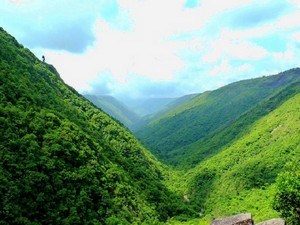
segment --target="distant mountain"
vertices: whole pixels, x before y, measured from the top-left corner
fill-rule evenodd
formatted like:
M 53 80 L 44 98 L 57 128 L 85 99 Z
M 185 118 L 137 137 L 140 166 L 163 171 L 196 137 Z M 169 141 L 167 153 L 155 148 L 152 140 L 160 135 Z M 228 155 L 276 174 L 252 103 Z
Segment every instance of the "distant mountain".
M 183 104 L 197 96 L 199 94 L 188 94 L 190 95 L 185 95 L 181 97 L 176 98 L 172 101 L 169 103 L 164 107 L 157 113 L 157 118 L 160 114 L 161 115 L 167 112 L 172 110 L 177 107 Z
M 47 64 L 40 61 L 28 50 L 18 43 L 15 39 L 0 28 L 0 160 L 0 224 L 136 224 L 157 224 L 169 218 L 182 213 L 186 210 L 182 198 L 170 191 L 163 182 L 162 167 L 150 153 L 144 149 L 132 134 L 122 125 L 92 104 L 72 88 L 65 84 L 53 66 Z
M 138 115 L 141 117 L 142 117 L 153 114 L 161 110 L 169 103 L 176 99 L 177 98 L 144 98 L 130 99 L 126 98 L 126 99 L 121 98 L 120 100 L 128 107 Z
M 129 128 L 130 128 L 136 123 L 140 120 L 140 118 L 136 113 L 131 110 L 125 105 L 115 98 L 111 96 L 103 95 L 99 96 L 93 95 L 84 95 L 85 97 L 98 107 L 108 114 L 122 123 Z
M 135 134 L 157 157 L 167 163 L 175 165 L 180 164 L 184 166 L 190 166 L 181 161 L 186 160 L 185 156 L 192 148 L 192 144 L 210 137 L 215 133 L 224 129 L 265 99 L 269 98 L 289 85 L 296 82 L 300 81 L 300 69 L 296 68 L 276 75 L 236 82 L 213 91 L 203 93 L 193 98 L 189 101 L 165 113 L 138 130 Z M 201 160 L 197 158 L 194 158 L 194 164 Z
M 167 112 L 189 100 L 198 94 L 192 94 L 184 96 L 177 98 L 159 98 L 137 99 L 125 99 L 119 100 L 111 96 L 105 95 L 92 95 L 86 94 L 85 97 L 94 104 L 108 114 L 114 118 L 118 120 L 131 130 L 135 131 L 142 127 L 146 125 L 153 120 L 166 112 Z
M 152 121 L 153 121 L 163 115 L 172 110 L 180 105 L 181 105 L 193 98 L 197 96 L 199 94 L 191 94 L 172 99 L 170 102 L 165 105 L 160 106 L 160 110 L 153 113 L 145 116 L 143 117 L 136 123 L 134 125 L 132 128 L 133 131 L 136 131 L 143 127 L 147 125 Z

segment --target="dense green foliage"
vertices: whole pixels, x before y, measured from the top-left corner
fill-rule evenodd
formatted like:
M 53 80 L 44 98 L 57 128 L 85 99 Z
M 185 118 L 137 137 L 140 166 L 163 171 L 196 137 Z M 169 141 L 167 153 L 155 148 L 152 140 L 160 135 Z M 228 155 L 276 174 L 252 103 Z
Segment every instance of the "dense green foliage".
M 160 159 L 164 162 L 175 165 L 179 163 L 186 164 L 180 161 L 186 159 L 184 155 L 190 150 L 190 147 L 193 143 L 208 140 L 216 133 L 230 125 L 241 116 L 250 110 L 263 100 L 273 95 L 277 92 L 291 84 L 300 80 L 300 69 L 293 69 L 277 75 L 247 80 L 242 81 L 231 84 L 211 92 L 206 92 L 198 96 L 170 111 L 153 121 L 148 125 L 140 129 L 136 134 L 139 139 Z M 200 161 L 196 157 L 194 164 Z M 195 154 L 194 151 L 191 155 Z
M 28 50 L 23 48 L 16 40 L 0 28 L 0 162 L 0 224 L 154 224 L 185 211 L 185 207 L 178 196 L 169 191 L 162 182 L 162 176 L 159 164 L 155 160 L 139 143 L 127 129 L 97 108 L 71 88 L 65 85 L 53 66 L 41 62 Z
M 99 96 L 91 95 L 85 95 L 85 97 L 98 107 L 108 114 L 112 117 L 118 120 L 130 129 L 132 126 L 140 120 L 140 117 L 126 106 L 122 103 L 113 97 L 111 96 L 107 96 L 103 95 Z
M 292 84 L 275 94 L 269 98 L 264 100 L 258 104 L 253 108 L 225 127 L 217 130 L 208 135 L 204 138 L 191 144 L 167 153 L 166 156 L 171 164 L 175 165 L 181 168 L 189 168 L 193 167 L 202 161 L 220 152 L 225 149 L 231 144 L 245 134 L 249 128 L 251 128 L 252 124 L 262 117 L 266 115 L 275 109 L 290 98 L 296 94 L 300 92 L 300 82 L 292 83 Z
M 41 62 L 33 54 L 0 28 L 0 209 L 0 224 L 159 224 L 171 218 L 166 224 L 179 224 L 181 220 L 186 224 L 208 224 L 211 219 L 243 212 L 251 212 L 256 222 L 280 215 L 273 207 L 292 224 L 297 224 L 299 219 L 299 209 L 300 117 L 300 69 L 294 69 L 273 76 L 237 82 L 214 91 L 177 100 L 169 105 L 165 113 L 156 115 L 143 131 L 138 132 L 139 136 L 149 146 L 164 160 L 184 170 L 171 170 L 157 161 L 118 120 L 114 120 L 64 83 L 53 66 Z M 195 210 L 200 218 L 189 220 L 190 215 L 195 215 Z M 108 101 L 106 105 L 110 107 L 114 104 Z
M 246 128 L 244 132 L 239 137 L 220 152 L 201 162 L 194 168 L 188 171 L 180 182 L 186 183 L 186 194 L 190 196 L 190 199 L 201 204 L 205 218 L 210 217 L 218 217 L 227 216 L 243 212 L 251 212 L 254 216 L 256 222 L 268 219 L 279 215 L 272 209 L 272 204 L 274 196 L 274 184 L 278 174 L 285 171 L 285 165 L 294 160 L 300 163 L 300 119 L 299 115 L 300 109 L 300 93 L 299 92 L 286 101 L 271 112 L 255 121 L 250 127 Z
M 274 203 L 274 208 L 281 212 L 282 217 L 285 218 L 288 224 L 295 225 L 300 224 L 300 155 L 298 159 L 288 164 L 286 171 L 280 174 L 277 179 L 276 184 L 276 193 Z

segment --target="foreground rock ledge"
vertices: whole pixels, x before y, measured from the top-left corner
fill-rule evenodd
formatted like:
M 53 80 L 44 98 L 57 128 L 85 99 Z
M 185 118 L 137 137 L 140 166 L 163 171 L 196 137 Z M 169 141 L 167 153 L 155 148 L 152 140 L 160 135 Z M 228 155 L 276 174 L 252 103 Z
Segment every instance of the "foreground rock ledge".
M 253 225 L 253 222 L 251 213 L 243 213 L 245 214 L 240 214 L 233 216 L 225 218 L 219 219 L 214 220 L 211 224 L 212 225 Z
M 211 224 L 212 225 L 254 225 L 254 222 L 253 222 L 251 213 L 243 213 L 245 214 L 240 214 L 233 216 L 225 218 L 219 219 L 214 220 Z M 282 219 L 278 218 L 276 219 L 272 219 L 267 221 L 261 222 L 255 225 L 285 225 L 285 221 Z
M 280 218 L 275 218 L 277 219 L 272 219 L 267 221 L 261 222 L 255 225 L 285 225 L 285 221 L 284 220 Z

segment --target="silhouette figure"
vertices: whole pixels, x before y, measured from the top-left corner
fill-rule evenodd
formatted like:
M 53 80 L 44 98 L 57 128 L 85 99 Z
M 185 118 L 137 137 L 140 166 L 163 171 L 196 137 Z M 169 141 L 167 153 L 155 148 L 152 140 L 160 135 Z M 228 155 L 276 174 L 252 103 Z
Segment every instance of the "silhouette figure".
M 44 63 L 45 61 L 45 56 L 43 54 L 42 59 Z

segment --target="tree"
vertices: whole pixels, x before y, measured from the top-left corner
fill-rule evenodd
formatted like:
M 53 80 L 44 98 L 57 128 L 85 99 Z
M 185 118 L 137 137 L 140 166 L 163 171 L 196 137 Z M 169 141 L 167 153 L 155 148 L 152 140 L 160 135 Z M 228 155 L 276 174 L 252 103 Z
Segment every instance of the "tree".
M 273 206 L 275 210 L 279 211 L 284 219 L 285 218 L 288 224 L 295 225 L 300 224 L 300 164 L 298 159 L 290 163 L 287 167 L 287 171 L 280 174 L 279 175 L 276 182 L 277 187 L 276 188 L 276 193 Z

